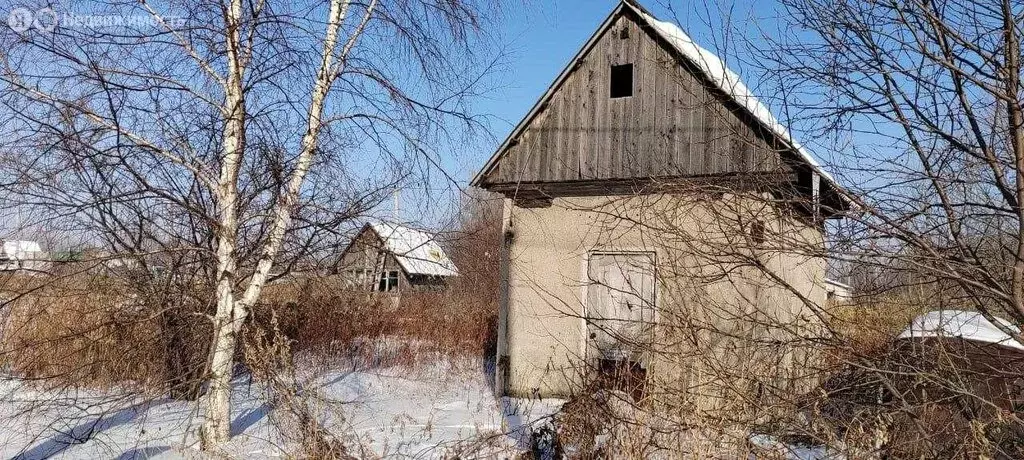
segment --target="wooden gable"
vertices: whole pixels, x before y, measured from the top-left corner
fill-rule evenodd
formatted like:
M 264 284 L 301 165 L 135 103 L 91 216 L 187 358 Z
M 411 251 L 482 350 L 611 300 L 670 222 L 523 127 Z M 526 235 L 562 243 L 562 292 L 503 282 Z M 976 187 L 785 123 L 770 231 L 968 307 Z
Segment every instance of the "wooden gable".
M 772 135 L 705 78 L 646 25 L 632 9 L 619 6 L 574 61 L 575 65 L 555 84 L 474 181 L 475 185 L 498 191 L 508 191 L 526 184 L 561 183 L 605 183 L 616 180 L 711 176 L 744 173 L 781 173 L 787 175 L 792 171 L 782 159 L 784 150 Z M 632 97 L 610 98 L 612 65 L 633 64 L 633 93 Z

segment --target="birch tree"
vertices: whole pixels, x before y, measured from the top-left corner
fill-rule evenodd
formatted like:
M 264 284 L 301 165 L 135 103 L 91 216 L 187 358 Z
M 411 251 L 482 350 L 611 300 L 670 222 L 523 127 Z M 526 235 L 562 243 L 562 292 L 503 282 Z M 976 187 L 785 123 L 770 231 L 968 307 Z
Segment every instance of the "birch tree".
M 207 447 L 229 439 L 231 382 L 239 333 L 265 285 L 344 233 L 346 223 L 376 207 L 396 183 L 439 164 L 437 145 L 451 144 L 478 125 L 469 105 L 490 65 L 477 57 L 482 8 L 472 1 L 364 1 L 297 2 L 222 0 L 159 3 L 109 0 L 84 7 L 91 17 L 130 18 L 114 25 L 70 23 L 45 23 L 23 30 L 4 29 L 1 42 L 9 52 L 0 59 L 1 100 L 11 119 L 5 125 L 6 167 L 1 194 L 10 207 L 45 222 L 60 222 L 118 250 L 141 258 L 144 253 L 190 253 L 210 290 L 212 337 L 208 363 L 208 391 L 201 437 Z

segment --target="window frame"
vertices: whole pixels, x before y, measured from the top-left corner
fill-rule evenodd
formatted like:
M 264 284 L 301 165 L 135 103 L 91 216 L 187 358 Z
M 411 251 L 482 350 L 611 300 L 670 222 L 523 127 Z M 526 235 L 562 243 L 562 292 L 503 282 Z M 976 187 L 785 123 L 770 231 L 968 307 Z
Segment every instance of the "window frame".
M 393 292 L 399 290 L 400 282 L 400 277 L 399 270 L 387 270 L 387 269 L 380 272 L 377 278 L 374 290 L 378 292 Z

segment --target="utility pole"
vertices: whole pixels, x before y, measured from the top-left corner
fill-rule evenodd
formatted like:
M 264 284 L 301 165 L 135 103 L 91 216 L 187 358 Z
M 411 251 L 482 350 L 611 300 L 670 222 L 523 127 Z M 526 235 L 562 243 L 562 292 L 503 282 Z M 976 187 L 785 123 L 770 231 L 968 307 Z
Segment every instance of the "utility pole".
M 400 190 L 397 186 L 394 191 L 393 214 L 393 221 L 396 223 L 400 221 Z

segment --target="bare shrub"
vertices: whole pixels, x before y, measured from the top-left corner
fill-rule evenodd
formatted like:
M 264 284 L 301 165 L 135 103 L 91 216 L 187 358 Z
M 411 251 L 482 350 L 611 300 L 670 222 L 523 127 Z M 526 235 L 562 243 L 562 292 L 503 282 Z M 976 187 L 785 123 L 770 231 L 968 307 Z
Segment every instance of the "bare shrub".
M 276 313 L 271 309 L 269 319 L 260 327 L 248 327 L 243 337 L 244 363 L 250 370 L 254 378 L 267 383 L 267 397 L 273 410 L 271 418 L 278 430 L 284 438 L 297 444 L 300 451 L 296 456 L 300 458 L 333 459 L 353 458 L 339 438 L 325 428 L 311 407 L 316 398 L 314 390 L 303 391 L 296 378 L 292 347 L 293 342 L 282 329 Z
M 156 319 L 146 313 L 124 285 L 105 279 L 84 277 L 41 286 L 30 293 L 18 293 L 16 299 L 8 304 L 10 311 L 3 339 L 3 352 L 0 356 L 15 374 L 30 379 L 43 380 L 58 386 L 78 383 L 103 386 L 128 381 L 154 386 L 166 380 L 162 357 L 164 351 L 155 337 L 159 336 L 159 325 Z
M 51 387 L 75 386 L 80 385 L 102 388 L 130 384 L 141 390 L 160 392 L 169 390 L 173 398 L 196 399 L 204 373 L 206 347 L 202 305 L 188 300 L 193 297 L 190 289 L 177 285 L 163 289 L 154 283 L 141 283 L 131 277 L 71 270 L 71 274 L 63 276 L 10 278 L 2 285 L 2 295 L 8 299 L 6 320 L 0 351 L 0 361 L 16 376 L 42 382 Z
M 830 307 L 826 318 L 829 328 L 834 334 L 828 344 L 834 363 L 840 363 L 855 359 L 857 355 L 872 356 L 885 352 L 891 345 L 893 339 L 908 326 L 913 318 L 938 307 L 936 290 L 918 286 L 911 289 L 891 290 L 859 295 L 852 301 L 838 304 Z
M 1020 378 L 1023 362 L 1019 351 L 993 345 L 952 338 L 937 339 L 901 339 L 891 341 L 888 347 L 870 356 L 865 356 L 855 365 L 847 366 L 823 384 L 821 393 L 815 401 L 816 422 L 823 427 L 822 438 L 841 437 L 854 455 L 878 454 L 901 458 L 1020 458 L 1024 451 L 1019 439 L 1024 430 L 1017 409 L 1020 403 Z

